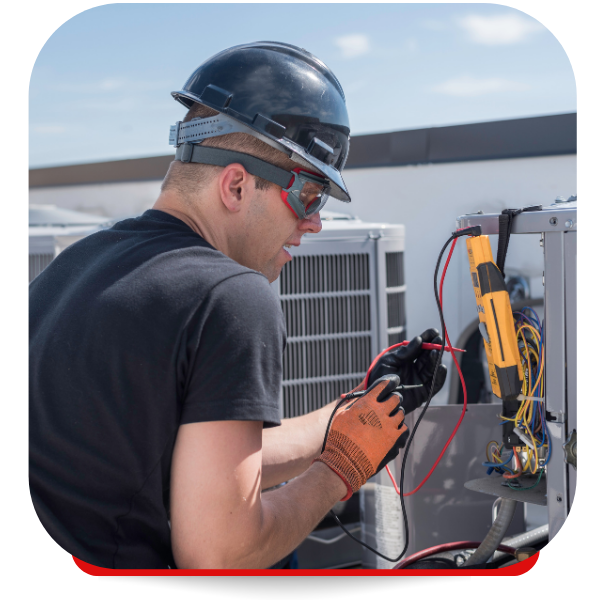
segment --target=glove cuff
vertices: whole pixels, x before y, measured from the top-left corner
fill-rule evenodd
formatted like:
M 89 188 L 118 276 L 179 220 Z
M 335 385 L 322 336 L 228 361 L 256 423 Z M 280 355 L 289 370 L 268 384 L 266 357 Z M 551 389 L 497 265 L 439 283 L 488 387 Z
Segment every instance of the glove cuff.
M 333 429 L 328 436 L 326 449 L 316 460 L 324 463 L 341 477 L 346 484 L 349 490 L 349 495 L 343 499 L 349 498 L 353 492 L 357 492 L 371 476 L 375 474 L 375 469 L 363 451 L 349 438 L 345 435 Z

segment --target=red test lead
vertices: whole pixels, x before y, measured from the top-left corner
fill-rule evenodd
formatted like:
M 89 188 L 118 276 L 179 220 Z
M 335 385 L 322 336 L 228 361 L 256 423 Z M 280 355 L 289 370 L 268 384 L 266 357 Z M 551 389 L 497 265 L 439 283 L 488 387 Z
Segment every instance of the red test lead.
M 422 348 L 426 350 L 440 350 L 442 345 L 424 342 L 422 344 Z M 456 352 L 461 352 L 465 353 L 467 350 L 451 347 Z M 397 345 L 404 346 L 408 345 L 409 341 L 404 341 Z M 445 346 L 444 351 L 448 352 L 452 351 L 450 346 Z
M 429 343 L 424 342 L 422 345 L 422 348 L 428 350 L 439 350 L 441 349 L 441 345 L 437 344 Z M 460 349 L 448 346 L 445 346 L 443 351 L 450 352 L 453 350 L 456 352 L 460 352 L 464 353 L 467 351 L 463 349 Z
M 366 376 L 361 385 L 365 385 L 369 378 L 371 371 L 379 359 L 385 354 L 391 350 L 404 346 L 406 346 L 410 343 L 407 339 L 405 341 L 395 344 L 387 348 L 378 354 L 371 364 L 367 372 Z M 422 344 L 422 348 L 428 350 L 439 350 L 443 347 L 439 344 L 436 344 L 424 342 Z M 466 350 L 455 348 L 449 346 L 445 346 L 444 349 L 447 352 L 466 352 Z

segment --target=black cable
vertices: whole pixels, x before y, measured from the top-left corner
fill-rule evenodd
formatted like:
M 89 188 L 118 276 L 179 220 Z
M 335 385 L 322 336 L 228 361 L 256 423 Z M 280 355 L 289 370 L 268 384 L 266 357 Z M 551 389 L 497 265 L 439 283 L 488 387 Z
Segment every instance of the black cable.
M 350 533 L 342 523 L 334 512 L 330 511 L 336 522 L 346 534 L 358 543 L 380 557 L 390 562 L 398 562 L 404 555 L 408 549 L 409 537 L 408 521 L 404 501 L 403 489 L 405 468 L 409 449 L 413 439 L 433 396 L 436 375 L 442 360 L 445 341 L 445 323 L 442 308 L 439 297 L 437 283 L 439 268 L 445 251 L 448 246 L 455 238 L 467 235 L 481 235 L 481 228 L 475 227 L 454 232 L 444 245 L 439 255 L 434 273 L 434 291 L 441 324 L 442 346 L 433 373 L 431 386 L 428 398 L 410 436 L 405 448 L 402 462 L 399 487 L 401 507 L 403 515 L 405 538 L 405 545 L 400 555 L 396 558 L 390 558 L 384 555 Z M 336 406 L 331 415 L 326 430 L 322 450 L 324 451 L 331 423 L 338 408 L 345 402 L 343 398 Z

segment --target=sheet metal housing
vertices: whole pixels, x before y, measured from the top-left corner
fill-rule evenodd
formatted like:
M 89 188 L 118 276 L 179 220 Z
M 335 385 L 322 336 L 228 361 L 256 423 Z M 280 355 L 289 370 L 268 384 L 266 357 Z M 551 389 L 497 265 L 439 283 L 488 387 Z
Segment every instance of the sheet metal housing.
M 511 234 L 527 234 L 541 236 L 544 256 L 544 325 L 546 356 L 545 381 L 545 406 L 547 418 L 547 426 L 552 440 L 552 454 L 547 466 L 547 505 L 550 540 L 556 535 L 564 523 L 573 503 L 577 474 L 574 465 L 566 463 L 564 446 L 577 428 L 577 333 L 576 329 L 577 317 L 576 259 L 577 255 L 577 197 L 572 197 L 567 200 L 561 199 L 537 212 L 524 212 L 514 218 Z M 498 234 L 498 214 L 470 214 L 457 217 L 457 228 L 481 224 L 484 234 Z

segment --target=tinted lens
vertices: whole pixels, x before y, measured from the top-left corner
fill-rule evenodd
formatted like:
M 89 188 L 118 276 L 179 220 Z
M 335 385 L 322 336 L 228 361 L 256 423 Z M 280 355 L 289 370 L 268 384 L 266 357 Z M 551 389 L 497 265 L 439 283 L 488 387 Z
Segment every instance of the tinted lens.
M 299 195 L 299 198 L 303 205 L 307 216 L 319 211 L 328 199 L 328 194 L 329 190 L 328 186 L 310 181 L 305 182 Z
M 282 199 L 295 214 L 300 219 L 306 218 L 322 209 L 328 199 L 330 191 L 329 181 L 320 176 L 304 171 L 298 168 L 293 171 L 293 176 L 288 188 L 283 188 L 281 194 Z

